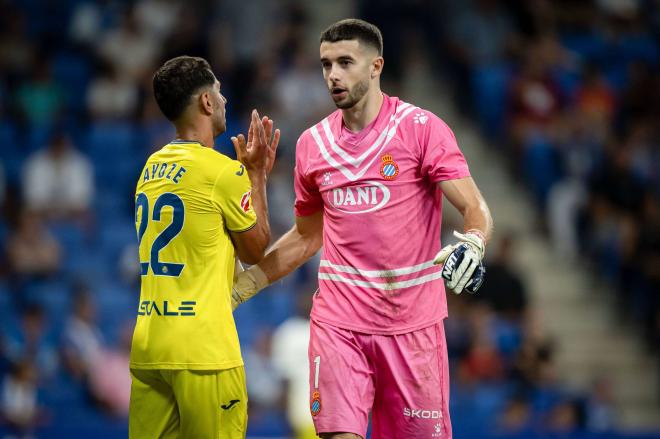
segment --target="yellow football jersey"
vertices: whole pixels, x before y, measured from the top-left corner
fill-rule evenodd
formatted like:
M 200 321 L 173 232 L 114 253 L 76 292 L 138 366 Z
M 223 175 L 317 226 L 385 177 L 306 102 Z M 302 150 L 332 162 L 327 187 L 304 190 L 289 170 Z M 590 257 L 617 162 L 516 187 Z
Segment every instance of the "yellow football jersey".
M 131 350 L 130 367 L 137 369 L 225 369 L 243 365 L 231 305 L 231 292 L 235 263 L 235 252 L 229 233 L 248 230 L 256 225 L 256 215 L 251 204 L 251 184 L 246 170 L 240 163 L 196 142 L 174 141 L 150 156 L 138 181 L 135 199 L 135 217 L 142 277 L 140 299 Z

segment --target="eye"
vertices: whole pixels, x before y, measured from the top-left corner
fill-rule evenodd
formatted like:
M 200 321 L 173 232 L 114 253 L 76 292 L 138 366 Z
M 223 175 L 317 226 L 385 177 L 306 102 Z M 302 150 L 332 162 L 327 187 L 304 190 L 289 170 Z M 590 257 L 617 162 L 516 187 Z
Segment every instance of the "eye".
M 331 63 L 326 61 L 322 62 L 322 65 L 323 69 L 329 69 L 331 67 Z
M 341 60 L 340 63 L 340 65 L 344 66 L 344 67 L 352 63 L 348 60 Z

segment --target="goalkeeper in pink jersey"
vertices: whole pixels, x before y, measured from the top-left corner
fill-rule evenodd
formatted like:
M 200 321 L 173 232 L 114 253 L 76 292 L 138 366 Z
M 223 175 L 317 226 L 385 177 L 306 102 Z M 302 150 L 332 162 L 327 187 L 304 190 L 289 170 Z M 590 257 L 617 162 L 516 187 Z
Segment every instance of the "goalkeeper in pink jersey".
M 321 34 L 320 59 L 326 84 L 338 110 L 304 132 L 297 142 L 295 172 L 295 226 L 273 245 L 261 263 L 240 274 L 233 289 L 234 307 L 243 302 L 261 289 L 296 269 L 323 247 L 318 277 L 320 289 L 315 293 L 311 317 L 309 354 L 310 374 L 310 409 L 318 435 L 325 438 L 365 438 L 371 411 L 372 438 L 451 438 L 448 363 L 443 321 L 448 315 L 443 278 L 454 293 L 475 292 L 484 280 L 483 254 L 493 226 L 490 212 L 471 176 L 466 162 L 449 127 L 435 114 L 380 91 L 380 75 L 383 69 L 382 36 L 378 28 L 362 20 L 348 19 L 333 24 Z M 440 237 L 443 194 L 464 216 L 464 233 L 454 233 L 459 243 L 441 248 Z

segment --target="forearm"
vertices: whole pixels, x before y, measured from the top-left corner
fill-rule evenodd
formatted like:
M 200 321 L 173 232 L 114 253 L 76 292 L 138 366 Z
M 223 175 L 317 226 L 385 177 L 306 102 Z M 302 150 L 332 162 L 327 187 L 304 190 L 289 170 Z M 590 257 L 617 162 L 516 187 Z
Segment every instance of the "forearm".
M 466 207 L 463 212 L 464 223 L 463 227 L 464 231 L 477 230 L 482 233 L 486 243 L 490 240 L 493 229 L 493 220 L 489 208 L 483 199 L 482 199 L 472 205 Z
M 260 253 L 263 255 L 270 241 L 270 228 L 268 216 L 267 191 L 266 186 L 266 176 L 264 172 L 254 171 L 249 171 L 249 175 L 252 187 L 251 192 L 252 205 L 257 217 L 256 228 L 258 232 L 259 248 L 261 249 Z
M 265 257 L 258 265 L 265 273 L 270 283 L 274 282 L 284 277 L 292 272 L 304 263 L 318 251 L 322 245 L 322 237 L 321 233 L 305 235 L 300 234 L 296 226 L 282 236 L 268 251 Z

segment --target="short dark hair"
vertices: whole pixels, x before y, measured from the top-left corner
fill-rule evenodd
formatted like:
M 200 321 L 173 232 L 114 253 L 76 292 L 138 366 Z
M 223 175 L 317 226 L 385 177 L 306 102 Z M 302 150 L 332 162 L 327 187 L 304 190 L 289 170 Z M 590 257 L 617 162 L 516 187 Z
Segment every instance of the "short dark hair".
M 339 21 L 331 25 L 321 33 L 320 42 L 336 42 L 346 40 L 357 40 L 362 43 L 369 45 L 377 49 L 379 56 L 382 56 L 383 50 L 383 40 L 381 32 L 376 26 L 363 20 L 352 18 Z
M 153 89 L 156 102 L 163 113 L 171 122 L 179 118 L 188 105 L 192 96 L 201 88 L 214 85 L 215 77 L 208 62 L 204 59 L 199 57 L 179 56 L 166 61 L 156 72 L 153 77 Z

